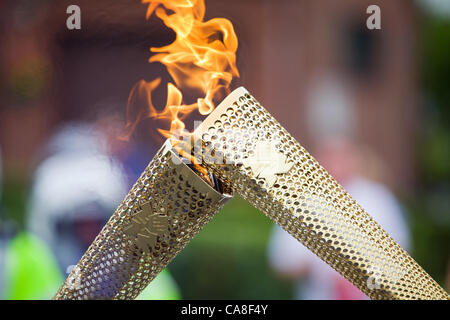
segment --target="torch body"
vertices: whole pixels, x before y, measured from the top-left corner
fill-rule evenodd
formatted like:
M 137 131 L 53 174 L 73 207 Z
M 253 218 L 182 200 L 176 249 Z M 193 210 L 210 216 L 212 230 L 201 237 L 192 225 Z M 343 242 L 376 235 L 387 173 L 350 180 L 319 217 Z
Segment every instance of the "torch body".
M 238 88 L 229 95 L 205 120 L 194 132 L 197 145 L 201 145 L 203 165 L 208 167 L 220 179 L 230 184 L 234 191 L 259 209 L 372 299 L 448 299 L 449 296 L 371 217 L 283 127 L 243 88 Z
M 230 196 L 221 193 L 202 179 L 183 162 L 168 140 L 149 164 L 121 204 L 114 213 L 55 295 L 54 299 L 134 299 L 150 282 L 202 228 L 228 200 Z
M 214 110 L 194 132 L 194 158 L 217 177 L 223 186 L 228 186 L 264 213 L 372 299 L 448 299 L 449 295 L 415 262 L 327 172 L 243 87 L 234 91 Z M 150 282 L 220 209 L 230 197 L 220 188 L 211 186 L 185 164 L 168 140 L 151 162 L 56 294 L 54 299 L 134 299 Z M 186 150 L 192 152 L 192 145 Z

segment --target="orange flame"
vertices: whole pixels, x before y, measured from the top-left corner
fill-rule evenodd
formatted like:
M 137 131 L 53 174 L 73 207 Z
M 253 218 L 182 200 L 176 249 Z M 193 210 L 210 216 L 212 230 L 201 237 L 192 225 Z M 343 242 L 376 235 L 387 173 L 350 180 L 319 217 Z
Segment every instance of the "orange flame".
M 175 134 L 186 134 L 184 120 L 188 114 L 195 110 L 204 115 L 209 114 L 215 108 L 214 100 L 221 98 L 223 94 L 229 93 L 229 87 L 233 77 L 240 77 L 236 65 L 236 54 L 238 43 L 234 28 L 229 20 L 222 18 L 215 18 L 204 22 L 205 6 L 204 0 L 141 0 L 148 5 L 146 17 L 147 19 L 154 13 L 164 24 L 175 32 L 176 38 L 174 42 L 161 48 L 150 48 L 151 52 L 157 53 L 150 58 L 148 62 L 159 62 L 165 65 L 175 84 L 168 82 L 166 105 L 162 111 L 155 108 L 151 100 L 152 93 L 161 83 L 160 77 L 148 83 L 142 80 L 135 85 L 130 94 L 127 109 L 127 128 L 130 135 L 134 130 L 138 122 L 146 118 L 162 119 L 170 121 L 170 130 L 157 129 L 163 136 L 176 140 Z M 195 103 L 184 105 L 182 91 L 196 92 L 200 96 Z M 139 109 L 136 101 L 145 98 L 146 110 Z

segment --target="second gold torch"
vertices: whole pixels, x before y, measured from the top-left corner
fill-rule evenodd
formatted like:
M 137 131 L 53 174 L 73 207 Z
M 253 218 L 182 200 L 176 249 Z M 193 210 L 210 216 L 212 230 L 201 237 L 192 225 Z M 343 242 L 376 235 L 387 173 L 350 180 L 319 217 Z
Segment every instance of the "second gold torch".
M 134 299 L 153 279 L 201 229 L 230 198 L 224 186 L 212 176 L 205 175 L 186 164 L 184 159 L 173 148 L 171 143 L 168 139 L 144 171 L 133 187 L 78 263 L 54 297 L 56 299 Z
M 413 258 L 394 241 L 371 217 L 283 127 L 251 96 L 247 90 L 241 87 L 232 92 L 201 124 L 195 131 L 197 149 L 201 148 L 202 162 L 221 180 L 230 184 L 234 191 L 264 213 L 372 299 L 449 299 L 448 294 L 415 262 Z

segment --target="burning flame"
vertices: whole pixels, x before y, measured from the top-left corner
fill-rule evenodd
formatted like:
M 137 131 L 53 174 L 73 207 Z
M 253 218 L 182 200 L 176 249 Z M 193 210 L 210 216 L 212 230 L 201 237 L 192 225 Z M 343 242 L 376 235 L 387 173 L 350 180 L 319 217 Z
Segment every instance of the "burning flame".
M 168 82 L 167 87 L 167 97 L 165 107 L 161 110 L 156 109 L 152 102 L 152 93 L 161 83 L 160 77 L 150 82 L 142 80 L 137 83 L 130 93 L 127 109 L 127 125 L 128 137 L 132 134 L 138 122 L 146 118 L 160 119 L 170 121 L 170 126 L 168 130 L 159 128 L 158 131 L 167 138 L 177 140 L 176 136 L 186 135 L 185 125 L 183 121 L 187 115 L 196 110 L 203 115 L 209 114 L 215 107 L 214 101 L 229 93 L 229 87 L 233 77 L 240 77 L 236 64 L 236 53 L 238 46 L 237 36 L 230 21 L 224 18 L 215 18 L 204 22 L 205 10 L 204 0 L 141 0 L 148 5 L 146 16 L 147 20 L 154 13 L 164 24 L 175 32 L 177 38 L 170 44 L 160 48 L 150 48 L 151 52 L 157 53 L 150 58 L 148 62 L 159 62 L 165 65 L 174 83 Z M 200 96 L 194 104 L 184 104 L 182 91 L 194 92 Z M 145 100 L 146 109 L 139 108 L 138 102 Z

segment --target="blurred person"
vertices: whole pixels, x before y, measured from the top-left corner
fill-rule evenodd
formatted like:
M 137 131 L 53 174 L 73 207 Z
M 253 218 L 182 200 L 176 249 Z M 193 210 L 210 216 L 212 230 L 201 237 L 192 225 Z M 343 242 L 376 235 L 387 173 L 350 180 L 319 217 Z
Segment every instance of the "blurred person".
M 353 140 L 357 131 L 356 118 L 356 110 L 352 97 L 351 87 L 347 86 L 344 80 L 335 75 L 325 74 L 317 78 L 312 87 L 307 105 L 307 126 L 314 139 L 316 147 L 312 154 L 318 161 L 345 189 L 404 249 L 409 250 L 410 236 L 402 207 L 390 190 L 382 184 L 373 179 L 382 174 L 382 166 L 373 164 L 377 162 L 367 148 L 363 151 Z M 277 273 L 296 282 L 296 298 L 306 300 L 327 300 L 368 299 L 365 295 L 290 235 L 279 227 L 275 227 L 270 240 L 268 252 L 270 264 Z
M 0 298 L 9 300 L 38 299 L 49 299 L 54 295 L 63 281 L 63 276 L 53 255 L 49 249 L 41 240 L 27 232 L 22 231 L 5 241 L 1 240 L 4 246 L 0 251 L 1 258 L 0 263 Z
M 49 155 L 37 168 L 34 178 L 29 205 L 28 227 L 30 231 L 41 239 L 49 246 L 56 257 L 61 271 L 66 274 L 77 263 L 125 195 L 128 190 L 128 183 L 123 168 L 120 163 L 108 154 L 108 137 L 94 125 L 82 123 L 72 123 L 65 126 L 51 138 L 46 150 Z M 165 299 L 175 299 L 179 298 L 177 287 L 167 271 L 163 271 L 154 282 L 140 297 L 144 299 L 152 298 Z
M 40 240 L 25 231 L 19 231 L 15 224 L 5 219 L 5 213 L 0 201 L 0 299 L 45 299 L 52 296 L 56 291 L 62 282 L 63 278 L 56 262 L 49 248 Z M 0 149 L 0 199 L 2 199 L 2 173 L 1 148 Z
M 149 160 L 155 155 L 158 149 L 157 143 L 148 143 L 153 141 L 152 140 L 143 138 L 139 139 L 145 141 L 145 143 L 136 139 L 124 138 L 127 136 L 122 115 L 102 105 L 101 106 L 104 111 L 95 117 L 99 119 L 95 123 L 95 127 L 105 135 L 107 142 L 107 152 L 121 163 L 127 178 L 128 183 L 130 187 L 134 184 L 148 164 Z
M 71 265 L 75 265 L 108 218 L 126 192 L 126 182 L 122 174 L 120 165 L 108 156 L 105 152 L 105 142 L 101 135 L 88 125 L 82 124 L 72 124 L 64 127 L 51 139 L 47 148 L 49 155 L 37 168 L 34 177 L 29 204 L 28 226 L 30 231 L 45 241 L 56 255 L 60 267 L 64 271 Z

